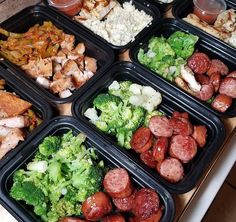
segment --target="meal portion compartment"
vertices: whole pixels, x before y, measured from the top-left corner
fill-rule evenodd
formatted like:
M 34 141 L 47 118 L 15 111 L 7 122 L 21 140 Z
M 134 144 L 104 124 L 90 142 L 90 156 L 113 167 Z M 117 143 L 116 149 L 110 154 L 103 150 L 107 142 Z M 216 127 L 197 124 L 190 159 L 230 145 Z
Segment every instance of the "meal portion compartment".
M 172 7 L 172 12 L 175 18 L 182 23 L 187 25 L 188 26 L 192 29 L 192 28 L 199 32 L 199 34 L 200 34 L 211 39 L 209 40 L 213 42 L 212 43 L 221 48 L 221 50 L 226 51 L 232 55 L 234 56 L 236 52 L 236 48 L 214 36 L 193 25 L 188 22 L 183 20 L 183 18 L 185 18 L 189 15 L 187 14 L 193 13 L 193 9 L 194 5 L 192 0 L 191 1 L 187 0 L 182 0 L 184 1 L 179 2 L 179 4 L 174 5 L 173 9 Z M 227 6 L 227 10 L 230 9 L 236 9 L 236 4 L 234 1 L 226 0 L 225 1 Z
M 152 178 L 155 182 L 159 182 L 165 186 L 170 192 L 177 193 L 185 193 L 194 187 L 207 168 L 222 144 L 225 133 L 224 126 L 217 117 L 205 109 L 198 106 L 194 103 L 190 104 L 192 102 L 186 103 L 187 97 L 183 101 L 179 95 L 179 92 L 170 87 L 165 83 L 144 70 L 133 64 L 124 62 L 125 63 L 119 63 L 114 66 L 94 85 L 92 89 L 88 91 L 84 96 L 78 98 L 73 102 L 72 109 L 73 114 L 81 123 L 83 122 L 90 132 L 104 140 L 108 141 L 111 145 L 115 147 L 119 155 L 124 155 L 130 159 L 139 169 Z M 161 93 L 162 97 L 162 103 L 156 108 L 165 113 L 167 117 L 170 117 L 174 111 L 189 113 L 191 123 L 194 125 L 205 125 L 207 128 L 207 142 L 203 149 L 199 149 L 196 156 L 188 163 L 184 165 L 184 169 L 185 175 L 183 179 L 177 183 L 173 184 L 164 179 L 157 173 L 156 169 L 151 169 L 144 164 L 140 159 L 138 154 L 132 149 L 126 149 L 118 145 L 115 138 L 106 134 L 100 130 L 87 119 L 84 114 L 87 109 L 93 107 L 92 100 L 99 94 L 108 92 L 108 87 L 114 80 L 121 81 L 128 80 L 138 84 L 150 86 Z
M 140 41 L 140 39 L 144 36 L 153 28 L 154 28 L 159 21 L 161 17 L 161 15 L 159 9 L 155 6 L 149 2 L 145 0 L 144 1 L 140 0 L 133 1 L 125 0 L 116 0 L 122 5 L 126 2 L 132 2 L 132 6 L 133 4 L 137 10 L 141 10 L 145 12 L 148 16 L 149 15 L 153 17 L 151 24 L 147 26 L 135 36 L 135 39 L 124 45 L 116 45 L 110 42 L 109 42 L 102 37 L 96 34 L 84 25 L 81 23 L 76 21 L 70 17 L 65 15 L 55 8 L 51 7 L 49 8 L 59 13 L 65 18 L 71 22 L 75 25 L 75 29 L 79 27 L 80 28 L 84 29 L 90 36 L 92 36 L 101 41 L 111 48 L 117 53 L 123 52 L 124 51 L 129 48 L 136 43 Z M 123 20 L 122 15 L 121 14 L 119 19 Z M 122 35 L 119 32 L 118 35 Z M 103 21 L 104 19 L 100 20 Z M 48 5 L 48 3 L 45 4 Z M 108 35 L 110 35 L 109 32 Z
M 227 65 L 229 69 L 229 73 L 236 70 L 236 63 L 234 57 L 225 50 L 224 51 L 220 48 L 213 44 L 212 40 L 201 35 L 195 30 L 190 28 L 189 26 L 172 19 L 166 19 L 153 30 L 149 34 L 149 35 L 142 39 L 140 43 L 132 47 L 130 51 L 130 56 L 132 61 L 139 66 L 142 66 L 145 70 L 153 75 L 158 79 L 168 84 L 168 87 L 172 88 L 177 92 L 181 99 L 189 98 L 185 101 L 191 106 L 192 101 L 193 102 L 202 107 L 212 112 L 216 115 L 222 117 L 236 117 L 236 99 L 232 99 L 232 105 L 224 112 L 220 112 L 212 108 L 208 102 L 202 101 L 191 95 L 187 93 L 176 85 L 175 83 L 164 79 L 161 75 L 156 73 L 147 67 L 141 64 L 138 59 L 138 53 L 141 48 L 146 52 L 148 48 L 148 43 L 151 37 L 155 36 L 158 37 L 165 36 L 163 37 L 167 38 L 176 31 L 180 31 L 198 36 L 200 36 L 195 46 L 195 51 L 202 52 L 206 54 L 211 59 L 218 59 Z M 220 92 L 216 92 L 213 96 L 217 95 Z M 223 79 L 223 77 L 220 78 Z
M 110 148 L 109 154 L 104 153 L 103 147 L 105 143 L 94 136 L 87 132 L 86 128 L 73 118 L 71 117 L 58 117 L 52 120 L 51 120 L 47 127 L 40 131 L 25 148 L 23 152 L 6 165 L 1 172 L 0 181 L 1 179 L 1 186 L 0 190 L 1 196 L 1 201 L 4 207 L 6 207 L 17 220 L 27 222 L 37 221 L 41 221 L 39 217 L 34 214 L 32 207 L 28 206 L 23 202 L 14 200 L 9 194 L 10 189 L 13 183 L 12 177 L 15 171 L 19 169 L 25 168 L 27 163 L 31 161 L 38 148 L 38 145 L 41 144 L 44 138 L 51 135 L 60 136 L 70 131 L 75 135 L 81 132 L 86 134 L 86 139 L 84 143 L 87 148 L 93 147 L 99 159 L 104 161 L 104 166 L 109 169 L 116 168 L 125 168 L 128 172 L 132 180 L 135 187 L 139 189 L 143 187 L 155 189 L 154 190 L 158 193 L 160 198 L 160 202 L 164 209 L 163 214 L 161 221 L 172 221 L 174 216 L 175 210 L 174 203 L 172 197 L 166 189 L 159 184 L 151 182 L 148 177 L 142 177 L 138 172 L 133 169 L 129 167 L 128 160 L 113 156 L 113 147 L 106 144 L 106 146 Z
M 31 103 L 32 105 L 31 109 L 42 121 L 42 123 L 31 132 L 27 131 L 26 136 L 24 141 L 20 141 L 16 147 L 8 152 L 0 161 L 0 168 L 5 164 L 15 155 L 24 148 L 25 144 L 32 138 L 32 136 L 36 135 L 39 130 L 45 125 L 54 114 L 55 111 L 53 109 L 48 103 L 42 100 L 35 93 L 28 89 L 26 85 L 19 80 L 19 81 L 13 78 L 12 77 L 9 72 L 4 69 L 0 66 L 0 79 L 4 79 L 5 81 L 4 89 L 2 89 L 8 91 L 7 92 L 16 94 L 19 98 Z
M 2 65 L 10 69 L 12 74 L 17 78 L 22 79 L 27 82 L 29 86 L 52 103 L 63 103 L 70 102 L 87 87 L 88 87 L 94 82 L 101 76 L 103 71 L 113 62 L 114 58 L 114 54 L 112 50 L 108 47 L 102 43 L 97 42 L 97 40 L 90 36 L 84 31 L 79 27 L 74 27 L 69 24 L 61 15 L 55 12 L 44 6 L 33 6 L 25 9 L 10 18 L 1 24 L 1 27 L 9 31 L 18 33 L 22 33 L 26 32 L 30 28 L 37 24 L 42 25 L 44 21 L 49 21 L 59 29 L 68 34 L 75 36 L 75 42 L 74 46 L 81 42 L 85 43 L 85 55 L 91 57 L 95 58 L 97 61 L 97 70 L 93 76 L 79 88 L 72 91 L 72 95 L 68 97 L 64 98 L 60 98 L 57 94 L 54 94 L 47 89 L 41 86 L 32 78 L 27 75 L 20 67 L 13 64 L 6 59 L 0 62 Z M 2 40 L 6 40 L 5 36 L 1 35 L 0 36 Z

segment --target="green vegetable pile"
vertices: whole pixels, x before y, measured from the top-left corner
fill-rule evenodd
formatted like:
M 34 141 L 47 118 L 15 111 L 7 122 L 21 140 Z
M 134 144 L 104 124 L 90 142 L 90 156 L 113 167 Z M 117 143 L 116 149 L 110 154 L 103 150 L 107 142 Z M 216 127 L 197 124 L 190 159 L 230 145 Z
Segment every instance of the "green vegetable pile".
M 199 38 L 199 37 L 194 35 L 185 33 L 180 31 L 176 31 L 167 39 L 162 36 L 160 37 L 153 37 L 149 40 L 147 53 L 143 48 L 140 48 L 138 55 L 139 62 L 162 76 L 169 81 L 173 81 L 180 73 L 180 66 L 186 64 L 186 59 L 192 55 L 195 49 L 194 50 L 195 45 Z
M 74 136 L 71 131 L 61 136 L 47 136 L 40 145 L 32 162 L 28 163 L 26 170 L 20 169 L 15 172 L 13 178 L 13 185 L 10 191 L 10 196 L 19 201 L 23 201 L 27 204 L 33 206 L 35 214 L 41 217 L 42 221 L 55 222 L 66 216 L 81 215 L 81 204 L 85 199 L 101 189 L 104 171 L 103 161 L 98 162 L 96 154 L 92 148 L 87 149 L 83 143 L 86 139 L 85 135 L 81 133 L 76 136 Z
M 109 86 L 108 93 L 103 93 L 96 96 L 93 101 L 93 108 L 89 108 L 84 114 L 87 118 L 88 117 L 93 124 L 102 131 L 106 133 L 116 137 L 118 144 L 122 147 L 129 149 L 131 148 L 130 142 L 133 132 L 138 128 L 143 125 L 148 123 L 148 118 L 156 114 L 160 114 L 160 111 L 154 111 L 149 112 L 143 107 L 139 105 L 135 105 L 131 104 L 130 99 L 134 94 L 130 89 L 131 85 L 138 88 L 142 90 L 145 86 L 134 84 L 130 81 L 123 81 L 119 82 L 113 81 L 117 83 L 120 88 L 110 87 Z M 157 97 L 155 97 L 155 102 L 159 99 L 158 103 L 161 102 L 161 96 L 158 92 L 153 92 L 151 87 L 149 87 L 150 93 Z M 136 94 L 138 100 L 141 100 L 143 95 L 139 94 L 139 95 Z M 148 99 L 144 99 L 144 103 L 142 105 L 146 104 L 147 100 Z M 158 104 L 152 104 L 154 109 Z

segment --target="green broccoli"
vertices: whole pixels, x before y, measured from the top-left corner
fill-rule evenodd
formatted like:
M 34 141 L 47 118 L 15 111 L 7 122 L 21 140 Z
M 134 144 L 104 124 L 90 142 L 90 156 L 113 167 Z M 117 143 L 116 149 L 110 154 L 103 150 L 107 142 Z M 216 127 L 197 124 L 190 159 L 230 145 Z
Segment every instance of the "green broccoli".
M 131 91 L 130 93 L 129 89 L 132 83 L 131 81 L 121 81 L 119 82 L 120 88 L 116 90 L 114 89 L 109 89 L 108 93 L 111 95 L 116 96 L 122 99 L 123 103 L 127 103 L 131 95 Z

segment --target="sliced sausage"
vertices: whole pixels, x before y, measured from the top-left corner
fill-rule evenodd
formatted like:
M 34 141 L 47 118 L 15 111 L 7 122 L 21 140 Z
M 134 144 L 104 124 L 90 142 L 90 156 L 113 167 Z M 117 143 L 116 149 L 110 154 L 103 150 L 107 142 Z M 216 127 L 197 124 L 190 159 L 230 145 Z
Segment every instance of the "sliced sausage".
M 225 77 L 227 78 L 223 79 L 220 85 L 219 92 L 220 94 L 224 94 L 230 97 L 235 98 L 236 98 L 236 78 L 232 77 Z
M 147 166 L 151 168 L 155 168 L 157 163 L 155 159 L 154 158 L 153 154 L 153 150 L 150 150 L 150 149 L 146 151 L 142 153 L 141 152 L 140 158 Z
M 195 52 L 187 61 L 187 64 L 192 70 L 195 74 L 202 74 L 206 73 L 210 66 L 210 60 L 208 56 L 204 53 L 199 52 Z
M 89 222 L 87 220 L 79 219 L 81 218 L 71 217 L 66 217 L 62 219 L 58 222 Z
M 158 116 L 156 115 L 151 117 L 149 123 L 149 127 L 151 131 L 155 136 L 160 137 L 171 137 L 173 133 L 173 128 L 171 126 L 168 118 L 164 116 Z
M 136 130 L 133 134 L 131 140 L 131 144 L 130 142 L 132 149 L 136 150 L 134 151 L 139 150 L 141 149 L 146 145 L 147 145 L 149 141 L 150 144 L 150 140 L 152 136 L 152 134 L 149 128 L 145 127 L 140 127 L 140 128 Z
M 232 77 L 236 78 L 236 71 L 234 71 L 230 73 L 226 76 L 228 77 Z
M 183 162 L 184 163 L 186 163 L 193 159 L 197 152 L 197 144 L 195 140 L 190 136 L 178 135 L 174 135 L 171 139 L 170 143 L 169 152 L 170 156 L 177 158 Z
M 123 198 L 127 197 L 131 195 L 133 191 L 133 187 L 132 186 L 130 177 L 128 173 L 125 169 L 121 168 L 114 168 L 116 169 L 109 170 L 106 174 L 103 181 L 103 185 L 107 193 L 113 198 Z
M 120 214 L 115 214 L 113 215 L 109 215 L 102 219 L 101 222 L 125 222 L 125 218 Z
M 149 218 L 142 220 L 138 219 L 140 218 L 134 217 L 130 218 L 129 221 L 130 222 L 159 222 L 161 219 L 163 213 L 161 212 L 163 211 L 160 207 L 159 210 L 155 213 L 152 214 Z
M 153 141 L 153 137 L 152 134 L 148 142 L 140 149 L 138 149 L 134 150 L 138 153 L 142 153 L 147 151 L 152 147 Z
M 204 147 L 206 143 L 207 134 L 207 130 L 206 126 L 202 125 L 198 125 L 200 126 L 194 126 L 193 137 L 196 141 L 199 147 Z
M 154 160 L 159 162 L 164 160 L 167 152 L 168 150 L 169 141 L 168 138 L 164 137 L 158 137 L 153 147 L 153 156 Z M 156 165 L 155 166 L 156 168 Z
M 172 117 L 174 118 L 178 118 L 181 117 L 187 119 L 189 119 L 189 114 L 186 112 L 181 112 L 175 111 L 172 113 Z
M 158 163 L 157 167 L 157 171 L 158 171 L 160 175 L 168 181 L 172 183 L 176 183 L 183 179 L 184 175 L 184 169 L 182 164 L 178 159 L 170 157 L 168 157 L 163 161 L 159 163 Z
M 207 76 L 203 74 L 196 74 L 194 75 L 197 81 L 198 82 L 202 85 L 206 85 L 210 83 L 210 79 L 209 76 Z
M 124 212 L 131 211 L 133 206 L 134 199 L 135 197 L 136 191 L 134 191 L 129 197 L 121 198 L 113 198 L 112 200 L 118 211 Z
M 219 73 L 221 75 L 227 75 L 229 71 L 228 67 L 221 61 L 217 59 L 212 59 L 210 63 L 210 67 L 207 71 L 207 74 L 210 76 L 215 73 Z
M 153 189 L 149 188 L 143 188 L 138 191 L 137 191 L 135 196 L 134 203 L 132 211 L 134 215 L 142 220 L 144 220 L 148 218 L 154 213 L 158 211 L 159 207 L 159 202 L 160 202 L 158 194 Z
M 193 127 L 189 120 L 187 118 L 181 117 L 172 117 L 170 120 L 170 125 L 172 126 L 173 130 L 173 134 L 190 135 L 191 135 L 193 131 Z
M 99 220 L 107 214 L 111 212 L 112 208 L 112 206 L 109 198 L 105 193 L 101 192 L 96 192 L 95 194 L 89 197 L 83 202 L 82 207 L 82 212 L 86 220 L 95 221 Z
M 213 85 L 215 93 L 216 92 L 218 92 L 221 80 L 221 75 L 218 73 L 213 73 L 210 77 L 210 83 Z
M 201 91 L 196 94 L 196 97 L 201 100 L 203 101 L 207 101 L 207 100 L 211 99 L 214 93 L 214 88 L 212 84 L 207 84 L 209 85 L 202 85 Z
M 233 100 L 232 98 L 226 95 L 222 94 L 218 94 L 214 99 L 211 104 L 211 107 L 216 110 L 222 113 L 226 111 L 232 104 L 232 100 Z

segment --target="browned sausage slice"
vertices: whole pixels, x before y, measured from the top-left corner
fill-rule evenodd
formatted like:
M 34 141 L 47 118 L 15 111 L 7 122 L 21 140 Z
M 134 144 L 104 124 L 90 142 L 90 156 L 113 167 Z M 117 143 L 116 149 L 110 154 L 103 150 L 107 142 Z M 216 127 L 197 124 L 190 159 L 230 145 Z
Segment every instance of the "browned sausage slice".
M 170 157 L 168 157 L 163 161 L 159 163 L 158 163 L 157 167 L 157 171 L 158 171 L 160 175 L 168 181 L 172 183 L 176 183 L 183 179 L 184 175 L 184 169 L 182 164 L 178 159 Z
M 193 137 L 196 141 L 199 147 L 201 147 L 201 148 L 205 146 L 206 142 L 207 134 L 207 130 L 206 126 L 202 125 L 198 125 L 200 126 L 194 126 L 194 131 L 192 137 L 193 135 Z
M 141 152 L 140 158 L 147 166 L 151 168 L 155 168 L 157 163 L 155 159 L 154 158 L 153 154 L 153 150 L 148 150 L 146 151 L 142 153 Z
M 125 218 L 120 214 L 115 214 L 113 215 L 109 215 L 102 219 L 101 222 L 125 222 Z
M 84 216 L 87 220 L 93 221 L 97 221 L 99 220 L 107 214 L 111 212 L 112 208 L 112 206 L 109 198 L 105 193 L 101 192 L 96 192 L 95 194 L 89 197 L 83 202 L 82 207 L 82 212 Z
M 210 83 L 213 85 L 215 93 L 216 92 L 218 92 L 221 80 L 221 75 L 218 73 L 213 73 L 210 77 Z
M 226 111 L 232 104 L 232 98 L 226 95 L 222 94 L 218 94 L 214 99 L 211 104 L 212 108 L 222 113 Z
M 152 134 L 148 142 L 140 149 L 138 149 L 134 150 L 138 153 L 143 153 L 149 150 L 152 146 L 153 141 L 153 137 Z
M 209 85 L 202 85 L 202 87 L 200 91 L 200 93 L 199 91 L 196 95 L 196 97 L 203 101 L 207 101 L 207 100 L 211 99 L 214 93 L 214 88 L 212 84 L 207 84 Z
M 232 77 L 236 78 L 236 71 L 234 71 L 230 73 L 226 76 L 228 77 Z
M 81 218 L 71 217 L 66 217 L 62 219 L 58 222 L 89 222 L 87 220 L 79 219 Z
M 204 53 L 199 52 L 195 52 L 187 61 L 187 64 L 192 70 L 195 74 L 202 74 L 206 73 L 210 66 L 210 60 L 208 56 Z
M 146 145 L 147 145 L 148 141 L 149 143 L 152 136 L 152 134 L 149 128 L 145 127 L 141 127 L 139 128 L 133 133 L 130 144 L 131 144 L 132 149 L 134 149 L 136 151 L 141 149 Z
M 158 161 L 159 162 L 164 160 L 167 152 L 168 150 L 168 146 L 169 142 L 168 138 L 164 137 L 158 137 L 153 147 L 153 156 L 154 160 Z
M 132 194 L 133 188 L 132 186 L 130 177 L 128 173 L 125 169 L 121 168 L 114 168 L 116 169 L 109 170 L 106 174 L 103 181 L 103 185 L 107 193 L 113 198 L 124 198 L 129 196 Z
M 181 117 L 172 117 L 170 120 L 170 125 L 172 126 L 173 130 L 173 134 L 190 135 L 191 135 L 193 131 L 193 127 L 189 120 L 187 118 Z
M 227 75 L 229 71 L 228 67 L 221 61 L 217 59 L 212 59 L 210 63 L 210 67 L 207 71 L 207 74 L 210 76 L 215 73 L 219 73 L 221 75 Z
M 149 127 L 151 131 L 155 136 L 160 137 L 171 137 L 173 133 L 173 129 L 172 126 L 171 126 L 168 118 L 164 116 L 156 116 L 158 115 L 151 117 L 149 123 Z
M 175 111 L 172 113 L 172 117 L 174 118 L 178 118 L 181 117 L 187 119 L 189 119 L 189 114 L 186 112 L 181 112 Z
M 129 197 L 121 198 L 114 198 L 112 199 L 114 204 L 116 207 L 118 211 L 124 212 L 131 211 L 133 206 L 134 199 L 135 197 L 136 191 L 134 191 Z
M 207 76 L 203 74 L 196 74 L 194 75 L 197 81 L 198 82 L 202 85 L 206 85 L 210 83 L 210 78 Z
M 148 218 L 144 220 L 140 220 L 139 218 L 135 217 L 129 219 L 129 222 L 158 222 L 160 221 L 162 216 L 162 211 L 163 211 L 160 207 L 159 210 L 155 213 L 154 213 Z
M 227 78 L 223 79 L 220 85 L 219 92 L 220 94 L 224 94 L 230 97 L 235 98 L 236 98 L 236 78 L 232 77 L 225 77 Z
M 134 215 L 142 220 L 144 220 L 148 218 L 154 213 L 158 211 L 159 207 L 159 202 L 160 202 L 158 194 L 153 189 L 149 188 L 143 188 L 136 192 L 132 211 Z
M 197 152 L 197 144 L 195 140 L 190 136 L 176 135 L 171 138 L 171 139 L 169 151 L 170 156 L 177 158 L 183 162 L 184 163 L 186 163 L 193 159 Z

